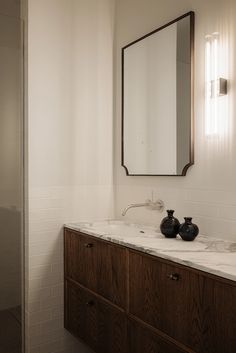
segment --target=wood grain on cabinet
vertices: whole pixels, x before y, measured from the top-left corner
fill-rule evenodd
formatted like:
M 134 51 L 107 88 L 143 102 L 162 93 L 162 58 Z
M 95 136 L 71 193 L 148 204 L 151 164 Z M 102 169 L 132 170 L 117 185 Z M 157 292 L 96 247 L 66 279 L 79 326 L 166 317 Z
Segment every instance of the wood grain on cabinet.
M 201 303 L 203 309 L 202 314 L 201 326 L 202 350 L 203 353 L 236 353 L 236 284 L 230 281 L 223 281 L 220 279 L 214 279 L 204 276 L 204 282 Z
M 126 340 L 126 317 L 125 313 L 112 306 L 107 303 L 83 288 L 81 286 L 70 281 L 66 281 L 65 300 L 66 313 L 65 320 L 65 327 L 76 336 L 80 338 L 98 353 L 127 353 Z
M 65 230 L 65 256 L 66 260 L 65 271 L 65 276 L 74 280 L 97 293 L 101 295 L 122 308 L 126 308 L 126 296 L 127 286 L 126 275 L 128 270 L 127 265 L 126 249 L 123 247 L 116 246 L 83 234 L 67 230 Z
M 71 230 L 65 228 L 65 327 L 72 333 L 83 340 L 97 353 L 236 353 L 236 282 L 232 281 L 201 271 L 131 249 Z
M 170 342 L 164 339 L 152 330 L 139 323 L 135 320 L 130 319 L 128 322 L 128 342 L 129 352 L 136 353 L 186 353 L 186 350 L 183 350 Z
M 236 352 L 236 283 L 196 270 L 179 265 L 169 261 L 147 255 L 134 251 L 130 251 L 129 256 L 129 290 L 130 294 L 129 307 L 129 312 L 138 318 L 147 323 L 160 330 L 196 353 L 232 353 Z
M 201 288 L 201 276 L 179 267 L 177 264 L 170 265 L 162 260 L 136 252 L 130 252 L 129 266 L 130 270 L 129 282 L 130 288 L 130 313 L 136 316 L 145 322 L 162 331 L 178 341 L 198 351 L 201 346 L 201 336 L 199 324 L 200 323 L 201 307 L 198 299 Z

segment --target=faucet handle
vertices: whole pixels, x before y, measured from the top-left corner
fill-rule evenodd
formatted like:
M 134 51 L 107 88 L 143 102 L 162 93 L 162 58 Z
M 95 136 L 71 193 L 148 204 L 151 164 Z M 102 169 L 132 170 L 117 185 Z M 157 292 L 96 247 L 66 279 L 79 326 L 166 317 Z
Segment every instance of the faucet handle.
M 146 201 L 148 208 L 152 210 L 159 210 L 161 213 L 164 209 L 164 203 L 163 201 L 159 199 L 155 201 L 153 201 L 149 199 L 149 200 Z

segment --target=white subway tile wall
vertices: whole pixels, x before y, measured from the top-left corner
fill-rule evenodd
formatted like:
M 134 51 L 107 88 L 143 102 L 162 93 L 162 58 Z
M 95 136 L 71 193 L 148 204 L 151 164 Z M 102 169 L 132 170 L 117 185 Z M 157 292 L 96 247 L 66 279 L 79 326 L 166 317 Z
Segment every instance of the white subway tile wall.
M 113 217 L 113 146 L 112 91 L 113 1 L 107 0 L 98 1 L 92 0 L 28 0 L 28 7 L 28 152 L 28 210 L 26 248 L 26 353 L 87 353 L 92 352 L 84 344 L 80 343 L 63 328 L 63 302 L 64 298 L 63 275 L 63 224 L 68 222 L 109 218 Z
M 94 185 L 90 193 L 88 190 L 84 193 L 91 196 L 85 199 L 79 198 L 77 212 L 73 212 L 72 205 L 68 209 L 68 205 L 76 203 L 71 196 L 71 188 L 56 188 L 58 196 L 58 208 L 55 207 L 55 203 L 50 203 L 49 200 L 53 192 L 55 198 L 55 188 L 51 188 L 40 189 L 42 193 L 37 189 L 31 190 L 32 196 L 29 201 L 30 208 L 29 223 L 28 252 L 26 258 L 27 273 L 26 284 L 26 326 L 27 352 L 54 353 L 66 352 L 67 353 L 79 352 L 84 353 L 91 352 L 88 348 L 83 345 L 78 343 L 71 335 L 64 330 L 64 322 L 63 307 L 64 301 L 63 268 L 63 224 L 67 222 L 72 222 L 81 219 L 79 214 L 83 214 L 83 204 L 96 202 L 96 208 L 87 214 L 86 219 L 97 219 L 112 218 L 111 207 L 110 201 L 113 190 L 111 186 L 106 188 L 102 187 L 104 193 L 96 192 L 96 188 Z M 76 186 L 74 195 L 79 195 Z M 49 194 L 49 198 L 46 198 L 46 189 Z M 37 211 L 39 215 L 39 222 L 37 219 Z M 104 194 L 106 190 L 110 195 Z M 95 195 L 100 194 L 100 199 Z
M 165 209 L 175 209 L 175 216 L 182 222 L 184 221 L 184 217 L 189 216 L 193 217 L 193 222 L 197 224 L 200 228 L 200 233 L 206 235 L 213 237 L 217 237 L 232 240 L 236 240 L 236 214 L 235 210 L 236 206 L 236 202 L 230 206 L 226 203 L 225 199 L 221 199 L 217 197 L 218 191 L 208 193 L 208 190 L 171 189 L 150 187 L 120 185 L 116 187 L 116 200 L 117 209 L 116 210 L 117 218 L 121 218 L 121 211 L 130 203 L 141 202 L 153 196 L 156 198 L 161 198 L 165 204 Z M 142 209 L 130 209 L 124 220 L 131 221 L 142 222 L 154 225 L 159 229 L 160 223 L 161 221 L 166 215 L 165 211 L 161 213 L 157 211 L 151 211 L 144 208 Z M 195 197 L 189 198 L 189 194 L 194 194 L 199 195 L 205 195 L 204 200 L 200 201 L 200 197 Z M 214 200 L 212 200 L 214 194 Z
M 116 217 L 121 218 L 122 209 L 131 203 L 142 202 L 153 195 L 163 200 L 167 209 L 174 209 L 176 217 L 182 222 L 184 216 L 192 216 L 194 222 L 198 224 L 201 233 L 210 236 L 236 240 L 236 185 L 235 181 L 236 171 L 236 144 L 235 105 L 236 93 L 230 83 L 235 80 L 235 65 L 236 51 L 235 47 L 236 31 L 235 17 L 236 9 L 236 4 L 235 0 L 223 1 L 205 0 L 155 1 L 118 0 L 116 4 L 116 27 L 115 46 L 116 54 L 115 81 L 116 113 L 115 136 L 115 193 Z M 194 90 L 194 131 L 195 163 L 187 172 L 186 177 L 136 177 L 126 176 L 125 171 L 121 166 L 121 158 L 120 154 L 121 146 L 121 92 L 120 88 L 121 80 L 121 69 L 120 56 L 121 48 L 128 43 L 190 10 L 195 11 L 195 67 Z M 223 50 L 220 51 L 221 74 L 229 80 L 229 90 L 225 102 L 224 112 L 219 112 L 222 121 L 228 121 L 228 128 L 224 135 L 217 138 L 208 138 L 204 130 L 205 124 L 205 104 L 204 99 L 205 69 L 204 65 L 205 53 L 205 35 L 219 31 Z M 156 225 L 157 229 L 165 213 L 142 209 L 130 209 L 125 218 L 126 220 L 144 222 Z M 162 157 L 165 158 L 165 150 Z
M 166 207 L 175 209 L 180 222 L 184 216 L 192 216 L 203 234 L 235 239 L 236 176 L 236 138 L 236 127 L 232 125 L 224 141 L 207 140 L 204 133 L 204 56 L 205 34 L 220 30 L 231 45 L 236 37 L 236 26 L 232 16 L 236 5 L 234 1 L 198 0 L 161 1 L 145 0 L 116 0 L 115 70 L 116 78 L 115 92 L 116 110 L 114 132 L 113 127 L 113 21 L 113 0 L 50 0 L 29 0 L 28 27 L 28 88 L 29 92 L 28 139 L 29 200 L 28 231 L 26 242 L 26 339 L 27 353 L 88 353 L 88 349 L 77 341 L 63 329 L 63 254 L 62 227 L 65 222 L 113 218 L 113 206 L 117 217 L 121 218 L 121 210 L 132 202 L 142 202 L 153 195 L 164 200 Z M 127 177 L 124 170 L 120 165 L 121 136 L 120 85 L 120 50 L 123 45 L 189 10 L 196 11 L 195 106 L 195 164 L 188 172 L 186 177 Z M 125 220 L 143 222 L 159 226 L 164 213 L 142 209 L 130 209 Z M 235 79 L 234 62 L 236 46 L 230 45 L 229 75 L 230 81 Z M 228 113 L 233 121 L 235 93 L 229 89 L 229 106 Z M 113 166 L 114 168 L 115 200 L 113 200 Z M 113 133 L 115 141 L 115 152 L 113 157 Z

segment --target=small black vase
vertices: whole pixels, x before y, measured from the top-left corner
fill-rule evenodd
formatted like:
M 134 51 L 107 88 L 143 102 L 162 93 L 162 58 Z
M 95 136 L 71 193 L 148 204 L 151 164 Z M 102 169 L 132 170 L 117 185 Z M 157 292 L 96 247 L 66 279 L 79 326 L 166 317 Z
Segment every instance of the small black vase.
M 188 241 L 193 241 L 198 234 L 199 233 L 199 229 L 197 225 L 192 223 L 192 218 L 190 217 L 185 217 L 185 222 L 180 225 L 179 230 L 179 234 L 183 240 Z
M 164 218 L 161 222 L 160 227 L 160 229 L 163 235 L 165 235 L 166 238 L 175 238 L 179 231 L 180 221 L 179 223 L 178 219 L 173 216 L 174 210 L 167 210 L 167 212 L 168 216 Z

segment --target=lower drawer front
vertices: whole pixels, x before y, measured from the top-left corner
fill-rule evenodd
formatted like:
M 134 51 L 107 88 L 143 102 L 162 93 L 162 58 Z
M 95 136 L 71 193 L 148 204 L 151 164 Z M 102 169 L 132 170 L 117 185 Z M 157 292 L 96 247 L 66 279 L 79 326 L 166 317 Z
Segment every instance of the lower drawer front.
M 126 324 L 126 318 L 124 313 L 113 307 L 78 285 L 68 281 L 66 282 L 65 305 L 65 328 L 88 344 L 96 353 L 127 353 L 126 344 L 126 331 L 127 333 Z
M 139 323 L 134 320 L 129 320 L 128 326 L 129 348 L 129 353 L 185 353 L 187 352 L 179 348 L 173 344 L 165 340 L 150 329 Z

